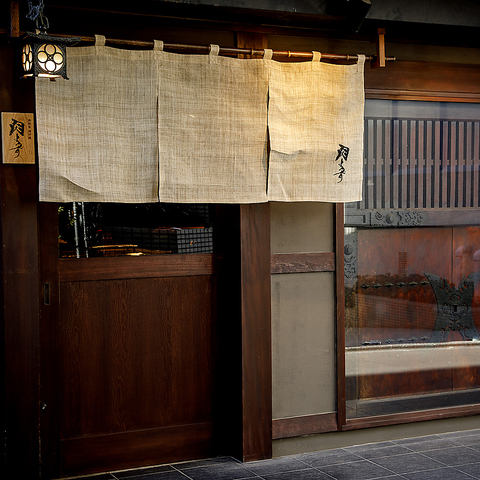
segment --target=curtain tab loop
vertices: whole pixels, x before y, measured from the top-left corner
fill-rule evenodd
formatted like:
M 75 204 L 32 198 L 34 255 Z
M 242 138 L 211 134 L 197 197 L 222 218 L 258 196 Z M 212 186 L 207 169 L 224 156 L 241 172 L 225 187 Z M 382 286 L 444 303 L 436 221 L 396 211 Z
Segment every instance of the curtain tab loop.
M 220 49 L 219 45 L 214 44 L 210 44 L 209 49 L 209 54 L 213 56 L 218 56 L 219 54 Z
M 322 57 L 322 56 L 321 52 L 316 51 L 312 51 L 313 56 L 312 57 L 312 62 L 320 62 Z
M 101 35 L 95 35 L 95 46 L 105 46 L 106 42 L 106 40 L 105 36 Z
M 209 49 L 209 63 L 212 64 L 216 64 L 220 49 L 219 45 L 214 44 L 210 44 Z
M 263 59 L 266 60 L 271 60 L 273 57 L 273 50 L 271 49 L 264 49 L 264 54 Z
M 154 40 L 154 45 L 153 49 L 156 51 L 163 51 L 164 49 L 164 42 L 160 40 Z

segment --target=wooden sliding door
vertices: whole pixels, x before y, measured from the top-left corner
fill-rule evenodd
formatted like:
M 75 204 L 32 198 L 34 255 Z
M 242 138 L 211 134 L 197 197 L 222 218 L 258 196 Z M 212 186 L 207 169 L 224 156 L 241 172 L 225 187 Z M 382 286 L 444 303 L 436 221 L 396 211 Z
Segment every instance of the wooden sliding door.
M 119 242 L 108 237 L 109 244 L 101 246 L 104 255 L 93 258 L 58 258 L 58 214 L 56 205 L 41 205 L 42 261 L 43 270 L 42 343 L 42 410 L 44 469 L 52 475 L 64 476 L 205 457 L 214 455 L 215 394 L 217 382 L 216 300 L 217 282 L 214 253 L 141 255 L 123 250 L 120 256 L 104 254 L 119 251 Z M 98 252 L 93 245 L 89 252 Z

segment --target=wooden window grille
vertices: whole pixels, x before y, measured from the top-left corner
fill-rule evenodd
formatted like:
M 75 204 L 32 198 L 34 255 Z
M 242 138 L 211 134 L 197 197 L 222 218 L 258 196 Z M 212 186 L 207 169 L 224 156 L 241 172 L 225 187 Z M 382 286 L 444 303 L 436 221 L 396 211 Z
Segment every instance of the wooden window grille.
M 459 121 L 445 120 L 366 118 L 364 136 L 364 190 L 363 200 L 357 203 L 357 208 L 363 210 L 386 209 L 422 209 L 465 208 L 480 207 L 479 185 L 480 181 L 480 121 Z

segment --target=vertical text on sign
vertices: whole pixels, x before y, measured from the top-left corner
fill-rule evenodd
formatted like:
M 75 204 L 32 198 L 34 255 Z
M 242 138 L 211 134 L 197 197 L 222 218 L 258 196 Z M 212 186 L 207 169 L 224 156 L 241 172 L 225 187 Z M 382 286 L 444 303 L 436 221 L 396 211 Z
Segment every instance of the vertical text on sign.
M 2 141 L 3 148 L 2 157 L 3 163 L 14 164 L 35 164 L 34 129 L 34 117 L 33 113 L 18 113 L 2 112 L 1 117 Z

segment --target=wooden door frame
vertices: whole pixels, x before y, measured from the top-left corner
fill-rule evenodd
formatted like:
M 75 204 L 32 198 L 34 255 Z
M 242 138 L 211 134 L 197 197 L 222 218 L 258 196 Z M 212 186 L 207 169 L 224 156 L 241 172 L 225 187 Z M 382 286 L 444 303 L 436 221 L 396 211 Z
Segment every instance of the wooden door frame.
M 270 308 L 270 217 L 268 204 L 217 206 L 217 224 L 224 224 L 214 232 L 217 241 L 219 262 L 214 268 L 222 280 L 218 282 L 218 313 L 219 335 L 222 343 L 220 347 L 222 378 L 228 379 L 219 392 L 223 405 L 215 415 L 216 423 L 220 426 L 217 432 L 219 453 L 234 456 L 243 461 L 271 458 L 272 439 L 271 433 L 271 349 Z M 40 273 L 40 341 L 42 356 L 41 369 L 41 397 L 40 428 L 42 443 L 42 472 L 45 479 L 61 475 L 60 428 L 57 415 L 59 404 L 56 382 L 58 364 L 49 352 L 57 348 L 59 304 L 58 289 L 59 281 L 79 279 L 77 262 L 92 265 L 94 277 L 100 279 L 112 278 L 109 268 L 112 258 L 94 259 L 66 260 L 64 266 L 58 258 L 58 204 L 38 203 L 39 225 L 38 229 Z M 139 257 L 146 270 L 146 276 L 154 274 L 160 264 L 165 264 L 167 276 L 185 273 L 185 266 L 174 256 Z M 187 255 L 192 272 L 205 269 L 204 255 Z M 121 263 L 132 259 L 114 258 Z M 150 263 L 156 264 L 153 270 Z

